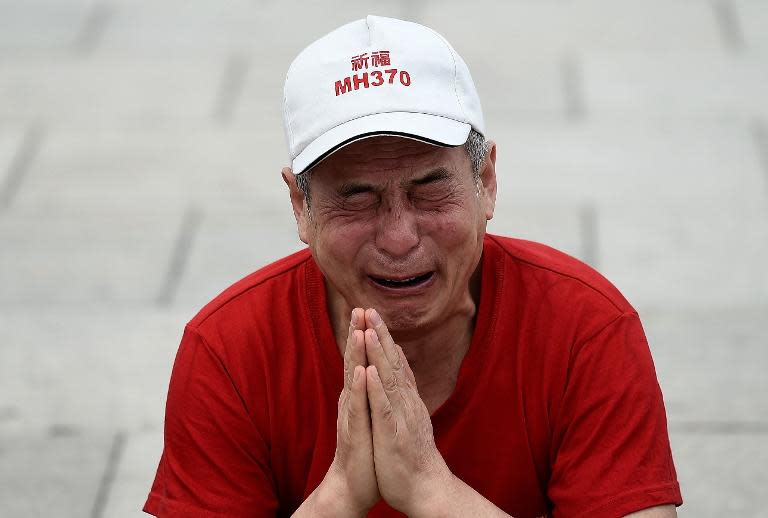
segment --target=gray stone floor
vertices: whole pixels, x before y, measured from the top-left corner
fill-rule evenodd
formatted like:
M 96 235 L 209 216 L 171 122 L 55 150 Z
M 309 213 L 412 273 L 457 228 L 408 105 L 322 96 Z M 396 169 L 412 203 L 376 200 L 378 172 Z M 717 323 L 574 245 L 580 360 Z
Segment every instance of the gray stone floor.
M 768 131 L 768 2 L 761 0 L 569 0 L 346 2 L 207 1 L 91 0 L 0 0 L 0 516 L 138 517 L 161 450 L 164 393 L 183 324 L 213 295 L 249 271 L 300 247 L 278 171 L 287 160 L 280 118 L 281 85 L 289 61 L 305 44 L 342 23 L 371 13 L 409 18 L 434 27 L 454 44 L 470 65 L 484 103 L 489 133 L 499 144 L 499 209 L 490 230 L 546 242 L 598 266 L 641 311 L 667 404 L 675 459 L 687 504 L 678 511 L 682 517 L 766 516 L 768 475 Z

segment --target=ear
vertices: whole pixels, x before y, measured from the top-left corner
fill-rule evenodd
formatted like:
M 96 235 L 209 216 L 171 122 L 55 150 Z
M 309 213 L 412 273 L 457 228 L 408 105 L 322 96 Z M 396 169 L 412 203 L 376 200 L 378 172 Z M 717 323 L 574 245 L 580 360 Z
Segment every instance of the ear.
M 304 195 L 298 187 L 296 177 L 293 173 L 290 167 L 284 167 L 281 172 L 282 177 L 288 188 L 293 211 L 297 223 L 298 235 L 302 242 L 309 245 L 309 225 L 308 210 L 306 206 L 306 201 Z
M 497 188 L 496 175 L 495 171 L 496 155 L 496 145 L 494 141 L 488 141 L 488 151 L 480 175 L 480 180 L 482 187 L 482 195 L 481 199 L 484 206 L 485 214 L 487 220 L 491 220 L 494 214 Z

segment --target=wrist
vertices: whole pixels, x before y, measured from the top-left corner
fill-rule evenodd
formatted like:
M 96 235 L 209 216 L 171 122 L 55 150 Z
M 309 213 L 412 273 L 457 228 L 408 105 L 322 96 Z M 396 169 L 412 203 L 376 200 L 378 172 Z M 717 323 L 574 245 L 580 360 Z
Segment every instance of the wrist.
M 435 478 L 424 490 L 418 492 L 419 496 L 417 501 L 411 510 L 407 513 L 410 518 L 439 518 L 451 516 L 453 507 L 453 499 L 459 490 L 461 481 L 451 473 L 446 466 L 447 471 L 440 476 Z
M 345 482 L 335 475 L 333 471 L 329 470 L 325 477 L 313 494 L 314 498 L 313 507 L 317 517 L 322 517 L 357 518 L 365 516 L 369 510 L 356 503 L 352 497 Z

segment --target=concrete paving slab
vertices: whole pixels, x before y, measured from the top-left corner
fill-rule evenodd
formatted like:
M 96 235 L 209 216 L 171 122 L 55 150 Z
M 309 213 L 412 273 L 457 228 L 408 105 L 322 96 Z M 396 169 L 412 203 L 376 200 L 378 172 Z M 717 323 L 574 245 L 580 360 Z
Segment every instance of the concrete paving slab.
M 1 0 L 0 5 L 0 57 L 12 55 L 16 56 L 43 51 L 59 51 L 72 45 L 87 10 L 88 0 L 60 2 L 53 0 L 43 1 Z
M 576 125 L 563 124 L 500 128 L 488 137 L 497 141 L 497 173 L 499 188 L 499 202 L 536 199 L 551 203 L 578 203 L 589 200 L 599 203 L 626 203 L 675 204 L 698 201 L 728 205 L 761 204 L 767 200 L 766 175 L 762 169 L 748 125 L 736 123 L 696 123 L 684 121 L 628 122 L 593 121 Z
M 768 33 L 765 28 L 768 27 L 768 6 L 763 0 L 731 0 L 735 12 L 737 17 L 737 21 L 742 32 L 745 42 L 745 52 L 752 54 L 765 56 L 768 51 Z
M 709 309 L 694 311 L 647 310 L 640 313 L 654 358 L 658 377 L 663 390 L 671 429 L 681 433 L 748 433 L 763 429 L 768 434 L 768 401 L 764 396 L 768 391 L 768 381 L 764 374 L 768 368 L 768 332 L 764 324 L 768 309 L 766 305 L 736 309 Z
M 768 98 L 764 93 L 768 88 L 768 69 L 764 66 L 765 56 L 744 54 L 718 56 L 708 53 L 674 52 L 657 55 L 644 53 L 597 52 L 582 56 L 584 70 L 583 75 L 587 109 L 590 116 L 615 120 L 655 120 L 684 119 L 692 121 L 748 121 L 757 116 L 768 117 Z
M 146 57 L 139 59 L 112 55 L 99 59 L 81 59 L 76 56 L 44 56 L 6 57 L 0 70 L 0 94 L 4 100 L 0 107 L 0 119 L 14 123 L 25 124 L 30 121 L 45 120 L 58 127 L 98 130 L 121 128 L 139 129 L 169 127 L 183 128 L 191 124 L 201 124 L 209 121 L 222 64 L 215 60 L 204 61 L 196 57 L 172 60 Z
M 613 280 L 637 308 L 727 308 L 768 305 L 768 273 L 764 266 L 768 261 L 768 205 L 750 205 L 738 206 L 714 204 L 707 205 L 682 203 L 676 206 L 638 204 L 600 207 L 601 269 L 608 278 Z
M 234 50 L 276 57 L 274 69 L 282 80 L 292 58 L 306 45 L 342 24 L 373 14 L 397 16 L 403 11 L 402 3 L 394 0 L 378 1 L 369 0 L 359 1 L 346 0 L 335 3 L 332 10 L 323 2 L 304 2 L 288 7 L 278 2 L 254 2 L 247 0 L 239 0 L 220 5 L 202 1 L 185 2 L 180 0 L 167 1 L 160 4 L 145 0 L 137 1 L 121 0 L 115 3 L 120 14 L 114 21 L 104 40 L 102 49 L 106 53 L 128 51 L 139 54 L 167 53 L 171 55 L 205 55 L 226 54 Z
M 95 307 L 88 311 L 73 308 L 53 310 L 4 310 L 0 325 L 3 346 L 0 353 L 0 437 L 18 435 L 54 428 L 91 431 L 120 429 L 126 432 L 161 430 L 165 399 L 172 366 L 184 326 L 192 315 L 187 313 L 140 309 L 119 311 Z
M 768 463 L 768 451 L 765 447 L 766 435 L 698 435 L 673 433 L 671 439 L 677 471 L 685 503 L 678 511 L 679 518 L 712 518 L 734 515 L 747 518 L 759 518 L 765 516 L 765 508 L 768 503 L 762 482 L 766 477 L 765 467 Z
M 489 223 L 487 232 L 540 242 L 546 244 L 571 255 L 584 259 L 587 255 L 582 238 L 583 234 L 582 223 L 580 213 L 583 208 L 575 205 L 567 206 L 556 204 L 549 205 L 544 201 L 539 204 L 533 204 L 529 201 L 521 203 L 517 200 L 498 199 L 494 217 Z
M 642 2 L 631 1 L 581 0 L 569 2 L 534 2 L 516 0 L 511 1 L 481 2 L 469 10 L 464 2 L 426 2 L 420 12 L 420 20 L 444 35 L 472 65 L 471 56 L 489 55 L 504 59 L 511 55 L 558 55 L 564 53 L 610 49 L 623 50 L 642 49 L 649 52 L 665 52 L 673 50 L 695 50 L 718 51 L 722 46 L 710 4 L 697 0 L 669 2 L 654 0 Z M 466 27 L 482 28 L 482 37 Z
M 200 127 L 181 133 L 154 131 L 113 130 L 95 133 L 87 131 L 60 131 L 47 134 L 45 143 L 26 176 L 14 202 L 15 207 L 32 211 L 78 212 L 84 210 L 122 211 L 181 212 L 190 203 L 204 203 L 210 198 L 237 196 L 241 198 L 250 196 L 253 202 L 285 197 L 285 186 L 280 176 L 280 169 L 287 161 L 281 129 L 274 131 L 210 129 Z
M 509 125 L 515 125 L 545 122 L 550 123 L 562 122 L 566 117 L 567 100 L 563 91 L 562 78 L 562 69 L 564 60 L 525 56 L 514 58 L 504 58 L 500 63 L 498 56 L 492 53 L 467 59 L 476 87 L 481 98 L 484 112 L 488 119 L 488 131 L 494 131 Z
M 79 518 L 90 516 L 112 440 L 112 434 L 105 434 L 82 432 L 68 432 L 61 430 L 53 436 L 33 435 L 3 437 L 0 443 L 0 515 L 9 517 L 18 516 L 59 516 L 63 518 Z
M 113 518 L 138 518 L 148 516 L 140 511 L 146 499 L 153 481 L 163 446 L 163 436 L 161 431 L 156 432 L 139 432 L 131 434 L 127 437 L 126 442 L 104 510 L 103 516 Z
M 243 199 L 236 205 L 211 207 L 205 214 L 200 230 L 190 254 L 187 270 L 173 298 L 174 307 L 196 311 L 231 284 L 248 274 L 269 263 L 305 247 L 298 238 L 295 221 L 286 195 L 281 207 L 279 203 L 254 205 Z
M 0 249 L 0 307 L 39 307 L 74 304 L 135 303 L 151 301 L 162 280 L 163 271 L 179 224 L 180 214 L 122 213 L 84 210 L 78 213 L 31 213 L 17 210 L 0 219 L 0 241 L 7 244 Z

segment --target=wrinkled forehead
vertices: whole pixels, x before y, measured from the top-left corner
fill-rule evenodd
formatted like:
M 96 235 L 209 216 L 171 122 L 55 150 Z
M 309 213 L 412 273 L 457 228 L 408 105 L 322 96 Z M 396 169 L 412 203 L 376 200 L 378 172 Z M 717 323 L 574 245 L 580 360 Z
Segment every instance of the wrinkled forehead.
M 391 136 L 376 136 L 354 142 L 340 149 L 312 169 L 313 183 L 316 178 L 329 183 L 335 183 L 355 179 L 366 180 L 403 179 L 421 174 L 436 168 L 444 168 L 451 172 L 459 172 L 465 168 L 472 168 L 463 146 L 449 147 L 434 145 L 410 138 Z

